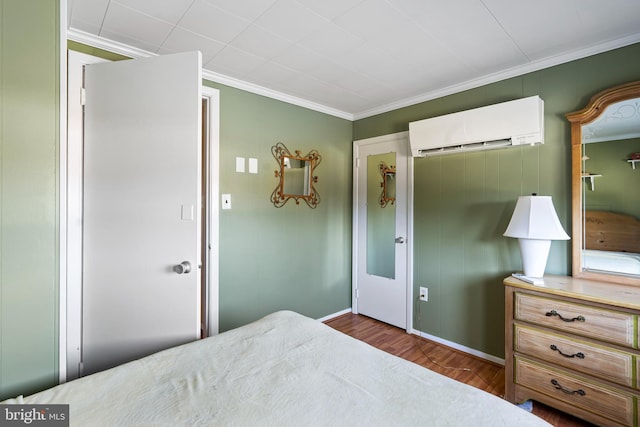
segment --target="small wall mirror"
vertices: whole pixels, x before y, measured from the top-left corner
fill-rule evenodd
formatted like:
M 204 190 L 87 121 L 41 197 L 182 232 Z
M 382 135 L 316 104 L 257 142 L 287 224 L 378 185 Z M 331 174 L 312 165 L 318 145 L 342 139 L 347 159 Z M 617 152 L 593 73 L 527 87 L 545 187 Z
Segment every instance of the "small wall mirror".
M 593 96 L 584 109 L 565 115 L 571 123 L 572 164 L 573 253 L 572 260 L 573 276 L 613 282 L 640 285 L 640 190 L 640 167 L 636 167 L 636 159 L 640 164 L 640 80 L 608 89 Z
M 272 203 L 277 207 L 282 207 L 291 199 L 295 200 L 296 204 L 300 204 L 301 200 L 306 202 L 311 208 L 316 208 L 320 201 L 319 195 L 313 184 L 318 182 L 318 177 L 314 175 L 316 167 L 320 164 L 322 158 L 316 150 L 312 150 L 307 154 L 303 156 L 298 149 L 292 154 L 286 146 L 281 142 L 273 146 L 271 150 L 272 154 L 278 163 L 278 169 L 275 170 L 275 177 L 279 179 L 278 184 L 272 193 L 271 198 Z

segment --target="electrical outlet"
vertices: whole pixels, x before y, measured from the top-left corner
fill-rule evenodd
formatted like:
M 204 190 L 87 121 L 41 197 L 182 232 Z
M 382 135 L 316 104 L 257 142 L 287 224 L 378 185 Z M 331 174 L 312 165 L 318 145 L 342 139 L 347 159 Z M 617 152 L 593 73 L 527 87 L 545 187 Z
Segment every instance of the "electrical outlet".
M 428 288 L 426 287 L 420 287 L 420 300 L 423 301 L 428 301 Z
M 231 195 L 229 194 L 222 194 L 221 198 L 222 204 L 222 209 L 224 210 L 231 209 Z

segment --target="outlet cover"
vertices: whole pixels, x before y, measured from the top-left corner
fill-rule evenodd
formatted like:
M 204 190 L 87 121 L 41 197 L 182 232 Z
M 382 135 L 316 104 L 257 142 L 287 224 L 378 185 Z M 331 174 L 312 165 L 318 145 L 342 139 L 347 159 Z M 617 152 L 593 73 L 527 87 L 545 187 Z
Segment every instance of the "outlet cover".
M 231 209 L 231 195 L 229 194 L 222 194 L 221 199 L 222 209 L 224 210 Z
M 428 288 L 426 287 L 420 287 L 420 292 L 419 296 L 421 301 L 428 301 Z

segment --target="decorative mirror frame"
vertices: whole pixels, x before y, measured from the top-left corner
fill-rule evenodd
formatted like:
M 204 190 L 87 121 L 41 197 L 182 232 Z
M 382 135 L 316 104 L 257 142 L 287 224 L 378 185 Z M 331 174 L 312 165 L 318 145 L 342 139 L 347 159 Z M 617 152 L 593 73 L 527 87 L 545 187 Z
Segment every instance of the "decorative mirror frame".
M 612 87 L 598 93 L 591 98 L 585 108 L 565 115 L 571 125 L 572 179 L 572 273 L 574 277 L 635 285 L 640 286 L 640 278 L 621 275 L 583 271 L 582 260 L 582 252 L 584 240 L 583 223 L 582 188 L 582 159 L 583 155 L 582 132 L 582 126 L 590 123 L 597 119 L 606 109 L 610 105 L 622 101 L 635 98 L 640 98 L 640 80 Z
M 379 171 L 382 177 L 382 181 L 380 185 L 382 187 L 382 191 L 380 196 L 379 201 L 380 206 L 384 208 L 389 204 L 394 205 L 396 200 L 395 196 L 393 197 L 388 197 L 387 186 L 387 180 L 390 174 L 395 177 L 396 171 L 396 167 L 392 165 L 388 166 L 385 162 L 380 162 L 379 167 Z
M 299 150 L 295 150 L 295 154 L 292 154 L 286 146 L 282 142 L 278 142 L 276 145 L 272 146 L 271 151 L 279 166 L 279 170 L 275 170 L 275 177 L 280 179 L 278 184 L 271 195 L 271 201 L 275 207 L 279 208 L 285 205 L 290 199 L 294 199 L 296 204 L 300 204 L 300 200 L 305 201 L 308 206 L 312 208 L 316 208 L 320 202 L 320 197 L 314 186 L 318 181 L 318 177 L 314 175 L 316 167 L 321 163 L 322 158 L 316 149 L 310 151 L 307 155 L 303 156 Z M 309 162 L 309 190 L 308 194 L 288 194 L 284 192 L 285 184 L 285 171 L 286 167 L 285 160 L 290 159 Z

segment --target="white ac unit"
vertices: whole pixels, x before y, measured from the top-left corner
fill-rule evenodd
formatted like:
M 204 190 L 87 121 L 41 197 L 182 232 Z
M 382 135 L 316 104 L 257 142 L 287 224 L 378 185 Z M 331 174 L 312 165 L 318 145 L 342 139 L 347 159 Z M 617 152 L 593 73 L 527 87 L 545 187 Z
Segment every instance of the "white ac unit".
M 417 157 L 426 157 L 461 152 L 484 150 L 527 144 L 535 144 L 544 143 L 544 101 L 538 96 L 529 97 L 417 121 L 409 123 L 409 137 L 412 156 Z

